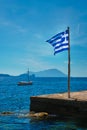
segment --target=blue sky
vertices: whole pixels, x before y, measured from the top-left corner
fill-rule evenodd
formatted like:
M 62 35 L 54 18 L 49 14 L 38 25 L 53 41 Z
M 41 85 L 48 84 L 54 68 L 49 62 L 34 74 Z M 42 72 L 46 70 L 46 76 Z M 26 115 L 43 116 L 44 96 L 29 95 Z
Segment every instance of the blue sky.
M 74 76 L 86 76 L 87 78 L 87 1 L 79 0 L 26 0 L 0 0 L 0 60 L 1 58 L 0 65 L 0 73 L 7 73 L 13 75 L 17 75 L 26 72 L 28 67 L 31 70 L 36 72 L 42 70 L 54 68 L 58 69 L 63 72 L 67 74 L 67 64 L 68 58 L 67 60 L 68 51 L 64 51 L 55 55 L 56 56 L 53 55 L 54 51 L 52 47 L 49 43 L 45 42 L 47 40 L 53 36 L 58 33 L 66 30 L 67 26 L 71 27 L 70 28 L 70 34 L 71 56 L 71 75 Z

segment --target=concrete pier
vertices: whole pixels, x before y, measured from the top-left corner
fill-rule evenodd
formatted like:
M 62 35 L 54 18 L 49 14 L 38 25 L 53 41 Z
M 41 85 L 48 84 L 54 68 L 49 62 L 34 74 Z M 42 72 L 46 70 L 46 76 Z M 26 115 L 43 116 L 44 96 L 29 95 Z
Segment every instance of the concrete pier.
M 82 91 L 78 92 L 71 92 L 70 97 L 71 98 L 68 98 L 68 94 L 66 93 L 53 94 L 45 95 L 34 96 L 30 97 L 30 111 L 41 112 L 47 112 L 49 114 L 63 115 L 64 117 L 64 115 L 67 116 L 86 116 L 87 118 L 87 91 Z

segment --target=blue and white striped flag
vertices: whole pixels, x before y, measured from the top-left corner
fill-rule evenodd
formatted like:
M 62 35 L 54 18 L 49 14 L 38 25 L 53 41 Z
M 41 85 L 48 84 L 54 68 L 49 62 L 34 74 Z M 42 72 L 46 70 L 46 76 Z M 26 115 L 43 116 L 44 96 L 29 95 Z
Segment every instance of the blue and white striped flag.
M 68 50 L 69 46 L 69 31 L 67 30 L 64 32 L 62 32 L 57 34 L 50 39 L 45 42 L 47 42 L 51 44 L 54 48 L 54 55 L 57 53 L 62 52 L 60 51 Z

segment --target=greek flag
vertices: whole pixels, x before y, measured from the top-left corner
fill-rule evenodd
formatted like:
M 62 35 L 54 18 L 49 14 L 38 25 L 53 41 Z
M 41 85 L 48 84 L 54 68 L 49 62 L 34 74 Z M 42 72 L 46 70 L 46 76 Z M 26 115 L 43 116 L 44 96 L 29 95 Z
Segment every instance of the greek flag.
M 57 34 L 50 39 L 45 42 L 47 42 L 51 44 L 54 48 L 54 55 L 57 53 L 62 52 L 60 51 L 68 50 L 69 46 L 69 31 L 67 30 L 64 32 L 62 32 Z

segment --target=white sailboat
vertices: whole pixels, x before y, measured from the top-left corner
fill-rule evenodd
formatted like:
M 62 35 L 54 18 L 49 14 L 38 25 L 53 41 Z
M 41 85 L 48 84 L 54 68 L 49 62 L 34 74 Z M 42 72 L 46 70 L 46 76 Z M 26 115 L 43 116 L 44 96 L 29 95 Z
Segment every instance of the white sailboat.
M 32 81 L 29 80 L 29 68 L 27 72 L 28 77 L 28 81 L 22 81 L 18 82 L 19 87 L 20 86 L 31 85 L 32 85 Z

